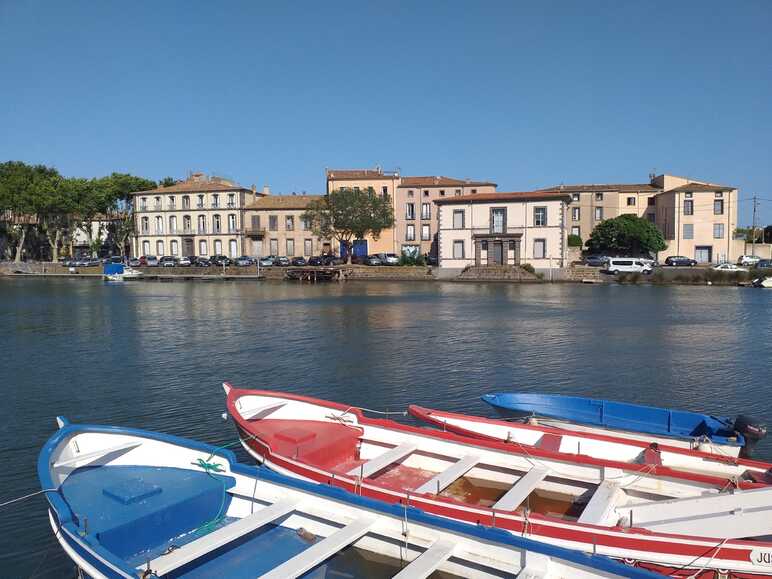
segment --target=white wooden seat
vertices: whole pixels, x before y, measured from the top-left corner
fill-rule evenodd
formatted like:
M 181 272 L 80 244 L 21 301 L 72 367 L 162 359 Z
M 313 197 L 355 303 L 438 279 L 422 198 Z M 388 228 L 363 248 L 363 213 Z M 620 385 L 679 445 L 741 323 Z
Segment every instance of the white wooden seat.
M 278 402 L 246 410 L 238 410 L 244 420 L 260 419 L 264 418 L 280 408 L 286 405 L 286 402 Z
M 71 467 L 76 468 L 96 461 L 106 456 L 114 454 L 122 454 L 141 445 L 142 441 L 133 441 L 109 447 L 86 453 L 78 454 L 74 457 L 56 462 L 53 466 L 54 468 L 63 467 Z
M 677 499 L 617 507 L 615 512 L 622 517 L 630 517 L 632 526 L 645 528 L 658 532 L 684 534 L 705 537 L 720 537 L 728 539 L 738 539 L 746 537 L 756 537 L 772 534 L 772 487 L 705 495 L 698 497 Z
M 149 565 L 156 575 L 162 576 L 253 531 L 294 511 L 300 499 L 294 498 L 285 498 L 265 507 L 253 514 L 218 529 L 196 540 L 157 558 L 151 561 Z
M 462 457 L 452 465 L 443 471 L 439 473 L 416 489 L 415 492 L 420 494 L 429 493 L 439 493 L 459 478 L 466 474 L 470 470 L 480 461 L 480 457 L 475 455 L 467 455 Z
M 365 535 L 375 522 L 373 517 L 361 517 L 309 547 L 297 555 L 262 576 L 262 579 L 288 579 L 300 576 Z
M 617 483 L 606 480 L 603 480 L 598 486 L 578 519 L 578 523 L 583 523 L 601 525 L 609 525 L 615 523 L 618 519 L 618 515 L 614 515 L 614 509 L 619 502 L 624 492 Z
M 403 443 L 350 470 L 347 474 L 351 476 L 361 476 L 362 479 L 367 478 L 393 463 L 405 458 L 417 449 L 417 445 L 407 443 Z
M 445 561 L 452 555 L 455 546 L 451 541 L 442 539 L 437 541 L 398 573 L 393 579 L 424 579 L 430 575 Z
M 521 503 L 525 500 L 548 475 L 550 471 L 549 468 L 534 466 L 524 475 L 493 505 L 492 509 L 507 511 L 512 511 L 519 507 Z

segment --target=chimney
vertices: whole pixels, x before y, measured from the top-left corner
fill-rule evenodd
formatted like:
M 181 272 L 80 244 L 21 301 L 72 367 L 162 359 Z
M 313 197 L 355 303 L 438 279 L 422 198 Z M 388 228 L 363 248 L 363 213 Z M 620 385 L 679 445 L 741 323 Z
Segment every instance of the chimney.
M 262 191 L 263 194 L 266 195 L 270 195 L 271 193 L 270 188 L 268 185 L 264 185 Z
M 255 195 L 256 193 L 256 185 L 254 184 L 252 184 L 251 187 L 252 194 Z

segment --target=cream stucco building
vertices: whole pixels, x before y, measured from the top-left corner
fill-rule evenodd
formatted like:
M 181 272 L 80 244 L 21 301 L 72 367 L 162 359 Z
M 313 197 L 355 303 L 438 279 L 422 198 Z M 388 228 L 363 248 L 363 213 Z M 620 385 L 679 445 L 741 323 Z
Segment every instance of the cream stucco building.
M 694 259 L 701 263 L 714 263 L 722 261 L 734 261 L 745 250 L 742 241 L 733 239 L 733 233 L 737 226 L 737 188 L 666 174 L 656 176 L 651 173 L 648 183 L 622 184 L 561 185 L 549 189 L 562 191 L 569 194 L 572 202 L 567 219 L 568 233 L 581 236 L 583 242 L 587 240 L 595 226 L 604 220 L 626 214 L 633 214 L 647 219 L 656 225 L 663 234 L 668 248 L 657 256 L 660 262 L 672 255 L 683 255 Z
M 208 177 L 202 173 L 193 173 L 188 179 L 167 187 L 133 193 L 136 234 L 133 243 L 133 255 L 138 256 L 148 255 L 197 256 L 225 255 L 234 258 L 244 254 L 243 214 L 245 206 L 263 194 L 218 177 Z
M 457 268 L 472 265 L 517 265 L 527 263 L 538 269 L 566 266 L 566 215 L 571 203 L 570 195 L 560 191 L 540 191 L 536 192 L 487 193 L 448 197 L 435 201 L 439 215 L 439 267 Z

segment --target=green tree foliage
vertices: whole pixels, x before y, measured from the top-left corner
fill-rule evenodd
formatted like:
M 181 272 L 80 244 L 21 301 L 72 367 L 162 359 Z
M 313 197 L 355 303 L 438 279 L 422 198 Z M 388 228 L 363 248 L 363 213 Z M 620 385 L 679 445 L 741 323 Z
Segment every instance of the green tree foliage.
M 569 247 L 582 247 L 583 243 L 581 237 L 578 235 L 573 234 L 569 234 L 567 239 L 567 243 Z
M 162 179 L 158 184 L 159 187 L 168 187 L 176 184 L 177 180 L 172 177 L 168 176 Z M 137 190 L 141 190 L 143 189 L 139 189 Z
M 326 239 L 336 239 L 345 247 L 348 261 L 350 264 L 353 240 L 363 238 L 370 234 L 377 239 L 383 230 L 394 226 L 394 216 L 389 195 L 378 196 L 371 187 L 365 190 L 346 188 L 336 190 L 309 204 L 302 218 L 310 223 L 315 234 Z
M 32 255 L 39 256 L 47 254 L 56 261 L 59 250 L 74 233 L 76 228 L 80 228 L 85 234 L 92 252 L 96 252 L 101 246 L 103 233 L 109 233 L 123 253 L 123 248 L 133 228 L 133 219 L 131 212 L 130 193 L 155 187 L 155 182 L 139 177 L 118 173 L 99 178 L 64 178 L 55 169 L 39 165 L 30 165 L 15 161 L 0 163 L 0 220 L 3 225 L 2 230 L 16 247 L 15 260 L 20 261 L 31 232 L 41 239 L 47 239 L 50 251 L 46 252 L 30 247 Z M 92 222 L 102 222 L 111 224 L 104 228 L 92 229 Z
M 645 253 L 653 254 L 666 249 L 667 245 L 660 231 L 648 220 L 632 215 L 621 215 L 621 216 L 603 221 L 595 227 L 586 243 L 587 248 L 594 253 L 605 253 L 615 255 L 639 255 Z

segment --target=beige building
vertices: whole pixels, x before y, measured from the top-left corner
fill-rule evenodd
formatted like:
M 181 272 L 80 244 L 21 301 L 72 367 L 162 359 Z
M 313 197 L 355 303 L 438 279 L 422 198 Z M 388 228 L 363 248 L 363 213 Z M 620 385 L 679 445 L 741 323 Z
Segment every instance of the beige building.
M 378 238 L 367 237 L 367 253 L 394 253 L 398 255 L 405 251 L 416 253 L 436 253 L 437 244 L 436 237 L 438 229 L 434 200 L 450 196 L 495 192 L 496 183 L 463 180 L 440 176 L 401 176 L 398 171 L 384 171 L 379 166 L 374 169 L 340 170 L 326 170 L 326 189 L 328 193 L 340 188 L 365 189 L 371 188 L 380 195 L 389 195 L 392 201 L 395 220 L 394 228 L 383 231 Z
M 133 193 L 136 234 L 133 244 L 133 255 L 138 256 L 148 255 L 199 256 L 224 255 L 236 258 L 244 253 L 243 215 L 244 207 L 262 194 L 222 178 L 208 177 L 202 173 L 193 173 L 188 179 L 171 186 Z
M 731 238 L 737 225 L 737 189 L 667 174 L 656 176 L 651 174 L 649 183 L 637 184 L 614 184 L 562 185 L 552 188 L 570 194 L 572 201 L 567 221 L 568 233 L 581 236 L 583 242 L 587 240 L 595 226 L 604 220 L 626 214 L 633 214 L 649 220 L 657 226 L 665 238 L 668 248 L 657 256 L 660 262 L 672 255 L 682 255 L 693 258 L 702 263 L 714 263 L 725 260 L 734 261 L 743 252 L 743 243 Z
M 496 192 L 496 184 L 488 182 L 477 182 L 441 176 L 420 176 L 416 177 L 403 177 L 397 188 L 394 200 L 395 210 L 395 223 L 394 232 L 395 246 L 391 251 L 395 253 L 426 254 L 437 255 L 438 213 L 435 201 L 453 197 Z
M 245 218 L 246 254 L 257 257 L 270 255 L 291 257 L 298 256 L 308 257 L 333 251 L 332 241 L 318 238 L 313 232 L 310 224 L 301 218 L 309 203 L 322 197 L 317 195 L 267 195 L 257 199 L 245 208 Z
M 527 263 L 538 269 L 566 266 L 567 233 L 566 217 L 571 205 L 571 195 L 561 191 L 538 191 L 534 192 L 486 193 L 447 197 L 436 200 L 439 223 L 439 267 L 465 267 L 469 265 L 515 265 Z

